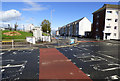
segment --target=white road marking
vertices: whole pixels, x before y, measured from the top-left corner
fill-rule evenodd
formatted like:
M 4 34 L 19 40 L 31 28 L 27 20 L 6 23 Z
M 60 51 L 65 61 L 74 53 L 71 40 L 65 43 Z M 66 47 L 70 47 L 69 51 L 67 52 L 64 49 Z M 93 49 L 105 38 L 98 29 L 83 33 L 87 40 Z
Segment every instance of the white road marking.
M 76 57 L 76 55 L 72 55 L 75 57 Z
M 81 69 L 83 68 L 78 68 Z
M 103 71 L 109 71 L 113 70 L 120 69 L 120 67 L 114 67 L 116 68 L 111 68 L 100 70 Z
M 118 76 L 119 75 L 114 75 L 110 77 L 114 80 L 120 79 L 118 77 Z
M 119 59 L 111 56 L 100 53 L 97 54 L 99 54 L 112 59 L 120 61 Z
M 88 76 L 90 76 L 90 74 L 85 74 Z
M 4 72 L 5 70 L 6 69 L 2 69 L 1 72 Z
M 73 64 L 76 64 L 74 61 Z
M 2 60 L 4 63 L 4 61 L 8 61 L 12 62 L 15 61 L 11 59 L 9 60 Z
M 13 54 L 18 54 L 15 52 L 13 52 Z
M 16 65 L 12 65 L 8 64 L 7 66 L 2 66 L 2 68 L 6 68 L 13 67 L 23 67 L 24 65 L 25 64 Z
M 2 55 L 6 52 L 2 52 L 1 54 L 0 52 L 0 55 Z

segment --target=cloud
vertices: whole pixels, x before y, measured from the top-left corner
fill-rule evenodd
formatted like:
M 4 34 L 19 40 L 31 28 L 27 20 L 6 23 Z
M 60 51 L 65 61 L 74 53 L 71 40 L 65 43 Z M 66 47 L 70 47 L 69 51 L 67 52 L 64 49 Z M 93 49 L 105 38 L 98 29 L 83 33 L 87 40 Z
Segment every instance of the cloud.
M 44 7 L 43 6 L 29 0 L 24 0 L 26 4 L 27 4 L 31 7 L 24 8 L 21 10 L 26 11 L 39 11 L 47 9 L 48 8 Z
M 0 22 L 0 27 L 6 27 L 9 26 L 7 25 L 11 23 L 5 23 Z
M 37 2 L 119 2 L 119 0 L 32 0 L 30 1 Z M 2 2 L 24 2 L 24 0 L 2 0 Z
M 19 20 L 21 15 L 22 14 L 18 11 L 13 9 L 12 10 L 4 11 L 0 11 L 0 21 L 5 22 L 11 21 L 14 20 Z
M 34 21 L 34 18 L 32 16 L 30 19 L 29 17 L 26 21 L 26 23 L 30 23 Z

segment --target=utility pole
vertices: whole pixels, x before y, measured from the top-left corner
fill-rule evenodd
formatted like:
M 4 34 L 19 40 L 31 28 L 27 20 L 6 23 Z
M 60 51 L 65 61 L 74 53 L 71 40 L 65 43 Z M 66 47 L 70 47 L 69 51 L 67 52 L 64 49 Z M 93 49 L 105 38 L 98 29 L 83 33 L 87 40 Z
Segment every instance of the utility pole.
M 23 26 L 23 32 L 24 30 L 24 24 Z
M 47 36 L 48 34 L 48 23 L 46 23 L 47 27 Z
M 51 30 L 52 28 L 52 13 L 56 10 L 52 9 L 51 12 Z M 52 32 L 51 31 L 51 33 L 52 33 Z

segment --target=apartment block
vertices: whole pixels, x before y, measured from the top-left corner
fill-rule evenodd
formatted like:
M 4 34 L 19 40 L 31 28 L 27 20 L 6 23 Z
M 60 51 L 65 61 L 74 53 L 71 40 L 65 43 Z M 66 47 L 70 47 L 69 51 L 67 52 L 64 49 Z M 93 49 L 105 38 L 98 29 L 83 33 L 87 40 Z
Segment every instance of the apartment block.
M 85 17 L 82 18 L 73 22 L 69 23 L 66 25 L 60 28 L 59 27 L 60 35 L 63 36 L 85 36 L 86 34 L 86 32 L 91 32 L 91 22 Z M 63 31 L 63 29 L 64 29 L 64 30 Z
M 59 36 L 59 31 L 58 29 L 55 33 L 56 36 Z
M 106 4 L 104 4 L 101 8 L 94 12 L 93 13 L 93 24 L 92 33 L 92 37 L 97 39 L 110 40 L 114 39 L 115 40 L 119 40 L 120 38 L 120 29 L 119 29 L 120 27 L 118 25 L 119 20 L 118 19 L 120 12 L 118 9 L 118 5 Z

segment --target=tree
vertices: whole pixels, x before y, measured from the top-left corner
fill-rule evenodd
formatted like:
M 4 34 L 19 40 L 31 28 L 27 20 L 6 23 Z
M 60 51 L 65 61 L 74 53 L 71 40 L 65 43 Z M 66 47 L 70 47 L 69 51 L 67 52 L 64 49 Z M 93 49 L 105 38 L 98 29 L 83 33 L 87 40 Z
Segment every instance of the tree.
M 47 19 L 43 20 L 41 24 L 42 28 L 42 31 L 47 33 L 50 33 L 51 31 L 51 26 L 50 28 L 51 22 L 50 24 L 49 20 L 45 20 Z M 48 31 L 49 32 L 47 32 L 47 31 Z
M 16 21 L 15 27 L 15 31 L 16 31 L 18 26 Z

